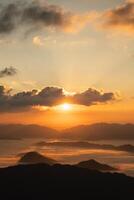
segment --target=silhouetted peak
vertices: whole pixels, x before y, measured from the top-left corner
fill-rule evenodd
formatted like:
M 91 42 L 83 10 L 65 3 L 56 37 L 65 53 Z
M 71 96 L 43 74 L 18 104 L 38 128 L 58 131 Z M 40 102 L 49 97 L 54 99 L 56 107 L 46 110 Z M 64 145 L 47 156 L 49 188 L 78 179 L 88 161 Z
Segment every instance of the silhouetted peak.
M 117 171 L 117 169 L 108 165 L 100 163 L 93 159 L 87 161 L 83 161 L 77 164 L 76 166 L 89 169 L 91 170 L 106 171 Z
M 33 152 L 35 151 L 31 152 L 28 152 L 26 153 L 20 158 L 19 163 L 26 164 L 32 164 L 43 163 L 51 165 L 58 163 L 56 161 L 50 158 L 46 157 L 42 155 L 37 152 Z

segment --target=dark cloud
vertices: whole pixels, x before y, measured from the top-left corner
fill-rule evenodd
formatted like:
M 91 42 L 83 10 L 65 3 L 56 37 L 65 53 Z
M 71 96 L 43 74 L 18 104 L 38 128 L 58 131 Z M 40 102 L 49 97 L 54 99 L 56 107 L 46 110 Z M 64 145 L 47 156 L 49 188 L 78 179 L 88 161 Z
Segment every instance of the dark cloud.
M 73 29 L 82 27 L 88 22 L 90 18 L 90 14 L 78 15 L 76 15 L 70 12 L 65 10 L 58 6 L 45 4 L 39 4 L 39 2 L 35 2 L 30 3 L 22 1 L 21 3 L 14 3 L 2 6 L 1 5 L 0 12 L 0 34 L 8 34 L 19 28 L 23 26 L 27 27 L 27 31 L 31 30 L 35 30 L 42 29 L 46 27 L 59 28 L 65 31 L 72 31 Z M 78 27 L 76 27 L 76 24 L 78 24 Z
M 9 5 L 2 7 L 4 6 L 1 6 L 0 11 L 0 34 L 4 34 L 12 32 L 12 29 L 13 31 L 16 27 L 17 23 L 16 24 L 17 20 L 15 19 L 17 19 L 19 15 L 19 11 L 17 5 L 13 4 L 9 4 Z
M 37 4 L 33 4 L 35 5 L 31 5 L 25 8 L 22 13 L 22 19 L 21 17 L 22 22 L 27 23 L 31 23 L 31 24 L 35 23 L 39 25 L 41 24 L 45 26 L 62 26 L 68 23 L 69 15 L 69 13 L 65 13 L 60 7 L 56 6 L 44 6 L 42 7 Z
M 50 106 L 56 105 L 61 103 L 66 97 L 62 88 L 52 87 L 47 87 L 43 89 L 38 95 L 39 98 L 43 99 L 42 104 L 45 105 L 43 104 Z
M 122 31 L 123 30 L 129 32 L 130 32 L 134 31 L 134 2 L 132 1 L 127 1 L 127 2 L 120 6 L 115 9 L 107 11 L 104 16 L 105 21 L 104 23 L 104 27 L 109 28 L 117 28 L 117 29 Z
M 68 23 L 69 13 L 66 13 L 62 11 L 59 7 L 55 6 L 50 6 L 48 5 L 42 6 L 38 3 L 27 3 L 26 1 L 26 4 L 20 3 L 14 3 L 3 6 L 0 10 L 0 33 L 3 34 L 8 34 L 15 30 L 19 28 L 19 26 L 26 25 L 30 26 L 32 28 L 40 28 L 52 26 L 53 27 L 62 27 Z
M 88 106 L 95 105 L 93 104 L 105 103 L 109 101 L 115 100 L 116 98 L 114 93 L 103 93 L 97 90 L 91 88 L 86 91 L 82 93 L 78 93 L 73 95 L 69 94 L 67 95 L 64 91 L 64 89 L 56 87 L 47 87 L 43 89 L 40 91 L 35 90 L 29 91 L 25 91 L 12 95 L 10 90 L 7 91 L 4 86 L 0 86 L 0 111 L 7 112 L 14 112 L 22 110 L 23 111 L 27 109 L 30 109 L 35 106 L 45 106 L 50 107 L 55 106 L 61 104 L 65 102 L 69 102 L 73 104 L 76 104 Z
M 8 76 L 15 76 L 13 75 L 17 74 L 17 72 L 16 68 L 12 67 L 7 67 L 2 70 L 0 70 L 0 78 L 2 78 Z
M 107 102 L 115 99 L 115 97 L 114 93 L 103 93 L 95 89 L 89 88 L 89 89 L 82 93 L 76 94 L 73 96 L 73 102 L 74 102 L 78 104 L 89 106 L 94 104 Z

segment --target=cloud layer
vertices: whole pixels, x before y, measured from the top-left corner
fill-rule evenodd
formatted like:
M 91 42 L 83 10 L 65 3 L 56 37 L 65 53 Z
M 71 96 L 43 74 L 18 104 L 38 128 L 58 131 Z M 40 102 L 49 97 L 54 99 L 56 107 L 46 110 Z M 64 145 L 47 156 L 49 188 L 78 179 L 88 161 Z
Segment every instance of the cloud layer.
M 3 112 L 14 112 L 22 110 L 22 111 L 33 108 L 33 107 L 38 106 L 45 106 L 50 107 L 58 105 L 62 103 L 67 102 L 74 104 L 84 105 L 85 106 L 89 106 L 101 103 L 106 103 L 108 102 L 116 99 L 116 95 L 113 93 L 102 93 L 101 91 L 94 89 L 90 88 L 86 91 L 81 93 L 69 94 L 71 95 L 65 93 L 64 89 L 56 87 L 46 87 L 40 91 L 35 90 L 29 91 L 25 91 L 12 95 L 10 93 L 11 90 L 6 90 L 4 86 L 0 86 L 0 111 Z
M 0 10 L 0 35 L 6 35 L 21 29 L 20 33 L 21 32 L 27 33 L 45 29 L 46 28 L 53 30 L 60 30 L 66 32 L 76 32 L 80 30 L 85 27 L 88 23 L 92 22 L 94 25 L 98 24 L 102 27 L 106 29 L 115 29 L 122 32 L 129 32 L 129 33 L 134 31 L 134 1 L 132 0 L 126 1 L 121 5 L 114 9 L 110 9 L 104 12 L 92 11 L 91 10 L 82 14 L 79 14 L 66 10 L 59 6 L 55 5 L 50 5 L 44 2 L 45 3 L 40 4 L 39 1 L 28 2 L 23 0 L 22 3 L 18 2 L 6 4 L 1 5 Z M 40 43 L 39 38 L 34 38 L 35 43 Z
M 94 13 L 87 13 L 79 15 L 66 11 L 59 6 L 53 5 L 49 5 L 45 3 L 44 4 L 39 4 L 39 2 L 35 2 L 30 3 L 22 1 L 22 3 L 14 3 L 2 6 L 1 5 L 0 12 L 0 34 L 8 34 L 22 27 L 23 25 L 23 30 L 25 26 L 29 32 L 29 30 L 39 30 L 47 27 L 50 28 L 58 28 L 64 31 L 68 32 L 77 31 L 87 23 L 90 21 L 90 18 L 94 17 Z
M 12 67 L 7 67 L 2 70 L 0 70 L 0 78 L 2 78 L 8 76 L 15 76 L 13 75 L 17 74 L 17 72 L 16 68 Z

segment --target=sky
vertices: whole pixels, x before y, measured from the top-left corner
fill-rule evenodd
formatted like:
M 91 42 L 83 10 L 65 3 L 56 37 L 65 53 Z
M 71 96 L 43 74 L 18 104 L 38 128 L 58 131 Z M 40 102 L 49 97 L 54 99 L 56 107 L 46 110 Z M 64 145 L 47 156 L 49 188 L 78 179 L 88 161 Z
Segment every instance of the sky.
M 0 15 L 0 105 L 0 119 L 1 123 L 36 123 L 57 128 L 62 128 L 70 126 L 100 122 L 104 121 L 108 122 L 129 123 L 134 123 L 133 115 L 134 113 L 134 81 L 133 77 L 134 71 L 134 44 L 134 1 L 122 0 L 67 0 L 46 0 L 25 1 L 1 0 Z M 64 104 L 71 104 L 71 107 L 67 110 L 57 106 Z

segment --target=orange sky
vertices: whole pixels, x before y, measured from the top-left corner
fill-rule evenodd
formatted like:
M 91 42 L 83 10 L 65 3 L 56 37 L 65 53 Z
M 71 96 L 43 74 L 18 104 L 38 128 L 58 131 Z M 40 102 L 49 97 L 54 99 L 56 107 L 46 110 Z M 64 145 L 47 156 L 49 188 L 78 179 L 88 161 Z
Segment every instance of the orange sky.
M 48 109 L 44 108 L 44 107 L 30 112 L 22 113 L 11 113 L 5 114 L 7 113 L 0 114 L 0 119 L 1 123 L 13 123 L 32 124 L 39 124 L 45 126 L 51 127 L 57 129 L 64 129 L 64 128 L 76 126 L 76 125 L 89 124 L 100 122 L 104 122 L 129 123 L 134 123 L 134 117 L 133 119 L 134 113 L 134 109 L 128 109 L 128 107 L 123 107 L 124 103 L 122 106 L 120 103 L 116 103 L 118 104 L 113 106 L 111 104 L 94 106 L 88 108 L 84 106 L 77 106 L 71 105 L 71 109 L 66 111 L 61 109 L 61 107 L 54 108 Z
M 63 0 L 35 1 L 35 6 L 39 13 L 28 14 L 27 19 L 22 20 L 21 16 L 27 10 L 33 6 L 32 0 L 29 0 L 29 4 L 23 5 L 23 0 L 13 1 L 14 7 L 19 14 L 15 16 L 10 13 L 5 13 L 6 9 L 2 10 L 4 8 L 8 8 L 11 2 L 10 0 L 1 0 L 1 3 L 5 6 L 0 9 L 0 27 L 8 27 L 4 29 L 0 29 L 0 107 L 0 123 L 15 123 L 40 124 L 51 127 L 60 129 L 81 124 L 87 124 L 99 122 L 109 122 L 134 123 L 134 49 L 134 20 L 133 20 L 134 1 L 119 0 L 107 1 L 109 0 L 79 1 L 73 0 L 69 1 Z M 71 99 L 70 102 L 74 103 L 71 109 L 67 111 L 53 107 L 59 102 L 66 103 L 68 97 Z M 47 18 L 43 17 L 46 9 L 49 15 Z M 116 93 L 120 94 L 120 98 L 114 98 Z M 70 96 L 66 95 L 64 90 L 69 91 Z M 3 20 L 3 13 L 8 17 Z M 32 109 L 32 105 L 36 105 L 36 109 Z M 33 18 L 39 14 L 36 21 Z M 52 16 L 57 16 L 55 21 Z M 103 106 L 97 104 L 103 103 Z M 42 105 L 48 108 L 42 107 Z

